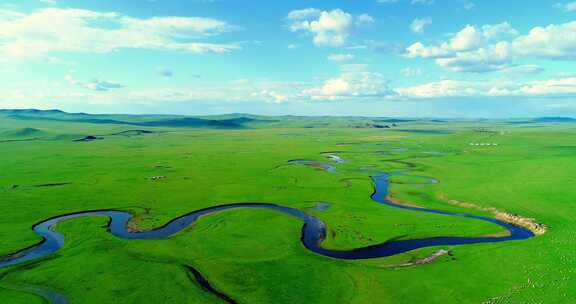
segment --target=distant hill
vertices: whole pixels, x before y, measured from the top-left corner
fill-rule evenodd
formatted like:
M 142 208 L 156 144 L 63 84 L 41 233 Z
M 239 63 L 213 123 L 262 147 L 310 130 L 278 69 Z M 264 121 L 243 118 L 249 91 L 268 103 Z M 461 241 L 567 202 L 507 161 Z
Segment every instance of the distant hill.
M 383 119 L 373 120 L 377 122 L 393 123 L 397 123 L 412 122 L 416 120 L 410 119 L 403 119 L 389 118 L 387 119 Z
M 241 128 L 245 127 L 244 124 L 254 120 L 248 118 L 242 119 L 238 118 L 236 119 L 232 119 L 214 120 L 195 118 L 191 117 L 182 118 L 161 120 L 145 122 L 133 123 L 130 124 L 141 126 L 147 126 L 170 127 L 198 127 L 221 128 Z
M 147 115 L 113 114 L 102 114 L 70 113 L 59 110 L 17 109 L 0 110 L 0 117 L 24 121 L 43 121 L 66 122 L 93 124 L 105 124 L 130 127 L 136 129 L 142 129 L 149 127 L 192 128 L 227 129 L 268 128 L 349 128 L 361 126 L 365 126 L 367 122 L 374 122 L 372 127 L 393 128 L 410 125 L 450 123 L 462 123 L 498 121 L 510 124 L 565 123 L 576 123 L 576 118 L 566 117 L 542 117 L 522 120 L 516 119 L 464 119 L 450 118 L 436 119 L 430 118 L 394 117 L 330 116 L 301 116 L 295 115 L 265 116 L 241 113 L 191 116 L 183 115 L 163 115 L 159 114 Z
M 572 123 L 576 122 L 576 119 L 569 117 L 541 117 L 533 120 L 534 122 L 543 123 L 557 122 L 562 123 Z
M 54 109 L 53 110 L 49 110 L 27 109 L 0 109 L 0 113 L 6 114 L 9 115 L 23 115 L 27 114 L 32 115 L 44 115 L 49 116 L 47 115 L 65 114 L 69 114 L 63 111 Z
M 5 138 L 34 138 L 43 136 L 47 135 L 47 132 L 35 128 L 31 128 L 25 127 L 27 128 L 22 128 L 18 129 L 3 131 L 5 132 L 0 133 L 0 137 Z
M 169 115 L 106 115 L 78 113 L 68 113 L 58 110 L 46 110 L 24 109 L 22 110 L 0 110 L 0 114 L 12 119 L 25 120 L 36 120 L 102 124 L 109 124 L 126 125 L 146 127 L 175 127 L 198 128 L 240 129 L 248 127 L 248 124 L 258 122 L 268 122 L 265 120 L 261 120 L 249 115 L 243 116 L 238 114 L 227 116 L 222 116 L 222 118 L 203 118 L 183 116 Z

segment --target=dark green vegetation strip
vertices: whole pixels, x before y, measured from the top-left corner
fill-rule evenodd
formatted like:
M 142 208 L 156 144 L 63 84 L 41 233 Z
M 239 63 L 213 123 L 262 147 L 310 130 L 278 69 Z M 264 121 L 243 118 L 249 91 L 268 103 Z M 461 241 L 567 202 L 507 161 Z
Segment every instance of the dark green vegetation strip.
M 184 267 L 188 272 L 192 274 L 194 280 L 200 284 L 202 288 L 213 294 L 227 303 L 232 304 L 236 304 L 237 302 L 227 295 L 215 289 L 205 277 L 197 270 L 191 266 L 187 265 L 184 265 Z

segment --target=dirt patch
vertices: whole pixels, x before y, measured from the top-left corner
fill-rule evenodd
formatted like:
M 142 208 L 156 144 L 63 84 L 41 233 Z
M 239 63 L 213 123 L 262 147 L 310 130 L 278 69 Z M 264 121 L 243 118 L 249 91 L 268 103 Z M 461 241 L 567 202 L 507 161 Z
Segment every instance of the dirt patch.
M 433 262 L 439 258 L 445 255 L 451 255 L 451 252 L 448 250 L 441 249 L 424 258 L 416 260 L 412 262 L 402 263 L 403 264 L 388 265 L 384 265 L 381 267 L 388 268 L 400 268 L 416 266 L 421 265 L 429 264 Z
M 444 195 L 440 195 L 440 199 L 448 202 L 449 204 L 465 208 L 479 210 L 494 213 L 496 219 L 512 224 L 528 229 L 536 235 L 542 235 L 546 232 L 549 227 L 545 224 L 539 223 L 533 218 L 528 218 L 520 215 L 507 212 L 499 210 L 493 207 L 486 207 L 480 206 L 476 204 L 468 202 L 462 202 L 457 200 L 453 200 L 446 199 Z
M 419 208 L 425 208 L 423 207 L 418 205 L 407 203 L 391 196 L 392 195 L 388 195 L 386 198 L 386 200 L 394 204 L 408 207 Z
M 150 213 L 151 209 L 149 208 L 144 208 L 144 212 L 134 215 L 127 224 L 127 231 L 132 232 L 130 233 L 138 232 L 142 232 L 146 230 L 142 228 L 141 229 L 141 224 L 144 218 L 146 218 Z

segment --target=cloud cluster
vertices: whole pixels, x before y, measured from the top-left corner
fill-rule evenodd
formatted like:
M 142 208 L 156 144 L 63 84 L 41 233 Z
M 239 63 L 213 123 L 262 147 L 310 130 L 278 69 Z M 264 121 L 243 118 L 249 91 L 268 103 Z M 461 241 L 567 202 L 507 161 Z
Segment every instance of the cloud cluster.
M 570 1 L 572 2 L 563 3 L 559 3 L 556 5 L 564 11 L 567 12 L 575 12 L 576 10 L 576 1 Z
M 344 65 L 339 76 L 328 79 L 320 86 L 304 90 L 300 96 L 302 98 L 318 101 L 328 101 L 352 99 L 381 98 L 387 98 L 395 94 L 389 87 L 389 81 L 380 73 L 368 71 L 365 65 L 354 64 L 356 65 Z
M 517 61 L 522 59 L 533 58 L 555 60 L 571 60 L 576 58 L 576 21 L 555 25 L 549 25 L 545 27 L 535 27 L 525 35 L 520 35 L 508 22 L 494 25 L 486 25 L 479 28 L 469 25 L 454 35 L 450 40 L 433 45 L 426 45 L 418 41 L 406 48 L 406 56 L 412 58 L 430 58 L 435 60 L 437 64 L 449 70 L 461 72 L 480 72 L 500 71 L 518 67 Z
M 11 10 L 0 9 L 0 56 L 14 58 L 38 58 L 54 52 L 107 53 L 121 49 L 135 48 L 144 49 L 181 51 L 191 53 L 225 53 L 240 48 L 235 44 L 209 43 L 201 40 L 237 29 L 223 21 L 209 18 L 193 17 L 156 17 L 145 19 L 136 18 L 116 13 L 76 9 L 47 8 L 27 14 Z
M 29 90 L 25 87 L 6 89 L 2 89 L 3 100 L 0 100 L 0 105 L 52 105 L 54 101 L 72 103 L 80 101 L 84 104 L 114 104 L 119 105 L 126 104 L 155 105 L 163 103 L 198 102 L 208 102 L 215 101 L 224 103 L 261 102 L 278 104 L 282 103 L 325 102 L 371 102 L 428 100 L 450 98 L 476 98 L 480 97 L 493 98 L 498 97 L 553 98 L 558 101 L 571 102 L 576 96 L 576 77 L 561 77 L 521 82 L 502 79 L 487 79 L 474 81 L 449 79 L 409 86 L 393 87 L 383 74 L 369 71 L 364 65 L 344 65 L 339 75 L 317 83 L 290 82 L 263 80 L 258 81 L 243 79 L 231 81 L 207 83 L 201 87 L 174 87 L 143 89 L 129 89 L 120 84 L 108 81 L 97 80 L 85 81 L 76 80 L 71 76 L 67 77 L 67 82 L 83 89 L 78 91 L 70 91 L 57 84 L 53 86 L 42 86 L 35 90 Z
M 413 20 L 410 26 L 411 31 L 418 34 L 423 34 L 425 30 L 426 27 L 432 24 L 432 19 L 428 17 L 426 18 L 417 18 Z
M 328 56 L 328 60 L 339 62 L 351 61 L 351 60 L 355 59 L 355 55 L 345 53 L 347 54 L 331 54 Z
M 561 97 L 576 97 L 576 77 L 566 77 L 541 80 L 535 80 L 526 82 L 508 81 L 500 79 L 494 80 L 473 81 L 457 80 L 442 80 L 409 87 L 400 88 L 396 90 L 399 95 L 408 98 L 434 98 L 457 97 Z
M 374 20 L 370 15 L 364 14 L 355 16 L 340 9 L 336 9 L 329 11 L 323 11 L 313 8 L 305 8 L 307 9 L 296 10 L 289 12 L 286 18 L 289 29 L 293 32 L 303 32 L 312 36 L 314 44 L 318 46 L 326 46 L 339 47 L 344 46 L 352 33 L 356 29 L 364 27 L 374 22 Z
M 72 75 L 67 75 L 65 78 L 70 84 L 84 88 L 89 90 L 101 92 L 105 92 L 116 89 L 124 88 L 124 85 L 118 83 L 107 81 L 103 81 L 96 79 L 89 81 L 83 81 L 75 79 Z

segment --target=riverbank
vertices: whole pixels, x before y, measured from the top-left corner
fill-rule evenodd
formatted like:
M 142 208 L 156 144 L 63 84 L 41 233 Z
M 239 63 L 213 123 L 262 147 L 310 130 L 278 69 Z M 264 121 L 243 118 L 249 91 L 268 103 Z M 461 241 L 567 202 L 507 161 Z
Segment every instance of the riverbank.
M 496 219 L 515 225 L 528 229 L 536 235 L 542 235 L 546 233 L 549 228 L 547 225 L 537 222 L 537 220 L 533 218 L 530 218 L 504 211 L 499 210 L 493 207 L 484 207 L 477 204 L 472 203 L 468 202 L 464 202 L 452 199 L 447 199 L 444 195 L 440 195 L 440 199 L 452 205 L 469 209 L 472 209 L 489 212 L 493 213 Z

